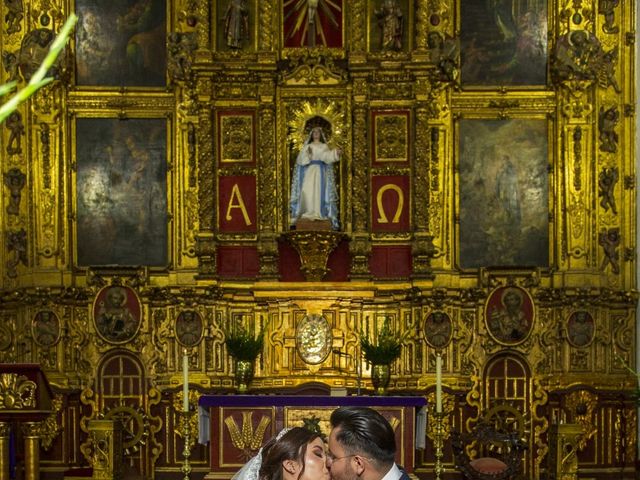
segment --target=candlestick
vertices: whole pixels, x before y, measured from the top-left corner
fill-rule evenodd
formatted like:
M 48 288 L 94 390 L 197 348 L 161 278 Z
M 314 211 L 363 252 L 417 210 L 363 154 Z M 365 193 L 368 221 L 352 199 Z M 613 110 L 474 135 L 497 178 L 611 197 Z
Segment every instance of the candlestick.
M 445 470 L 442 463 L 444 440 L 444 415 L 441 411 L 434 414 L 435 420 L 434 442 L 435 452 L 435 464 L 434 466 L 435 480 L 441 480 L 441 477 Z
M 188 358 L 187 349 L 184 349 L 183 352 L 183 412 L 189 412 L 189 370 L 188 363 L 189 359 Z
M 440 354 L 437 354 L 436 359 L 436 413 L 442 413 L 442 358 Z
M 181 470 L 184 475 L 182 480 L 190 480 L 190 474 L 192 470 L 190 462 L 190 458 L 193 441 L 193 437 L 191 421 L 196 412 L 194 411 L 186 411 L 181 414 L 184 416 L 183 435 L 184 440 L 183 457 L 184 458 Z

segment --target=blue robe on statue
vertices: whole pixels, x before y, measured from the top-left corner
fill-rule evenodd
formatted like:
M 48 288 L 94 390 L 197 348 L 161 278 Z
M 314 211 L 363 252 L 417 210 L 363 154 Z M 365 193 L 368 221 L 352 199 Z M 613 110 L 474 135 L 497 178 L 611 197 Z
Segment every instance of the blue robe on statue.
M 322 220 L 329 219 L 334 230 L 340 230 L 337 188 L 333 164 L 340 160 L 340 150 L 332 149 L 324 142 L 324 136 L 319 140 L 311 141 L 311 134 L 305 143 L 297 157 L 291 183 L 290 211 L 291 215 L 291 225 L 295 225 L 298 220 L 302 218 L 312 220 Z

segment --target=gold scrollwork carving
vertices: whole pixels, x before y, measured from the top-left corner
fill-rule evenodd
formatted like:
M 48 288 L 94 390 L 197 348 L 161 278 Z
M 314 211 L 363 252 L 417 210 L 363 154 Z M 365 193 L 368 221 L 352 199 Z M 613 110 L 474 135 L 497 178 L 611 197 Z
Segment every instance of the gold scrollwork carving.
M 0 410 L 18 410 L 36 407 L 36 398 L 35 396 L 37 387 L 36 383 L 23 376 L 13 373 L 4 373 L 0 375 Z
M 62 409 L 63 399 L 62 395 L 56 395 L 52 402 L 52 410 L 48 417 L 42 422 L 40 431 L 41 437 L 41 445 L 44 450 L 48 450 L 52 447 L 53 442 L 62 430 L 62 426 L 58 420 L 58 415 Z
M 344 234 L 337 232 L 292 231 L 284 234 L 284 238 L 294 247 L 300 256 L 301 262 L 301 270 L 307 279 L 311 281 L 321 281 L 324 276 L 328 273 L 327 263 L 329 255 L 336 247 L 340 241 L 344 238 Z

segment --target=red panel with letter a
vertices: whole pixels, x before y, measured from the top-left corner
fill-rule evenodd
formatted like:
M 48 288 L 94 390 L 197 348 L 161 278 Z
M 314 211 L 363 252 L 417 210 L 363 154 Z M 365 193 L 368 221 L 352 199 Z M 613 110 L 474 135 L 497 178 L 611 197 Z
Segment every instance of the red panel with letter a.
M 405 232 L 409 230 L 410 226 L 410 181 L 408 176 L 401 175 L 393 176 L 384 176 L 373 176 L 371 180 L 372 226 L 372 232 Z
M 243 176 L 223 176 L 219 178 L 219 193 L 218 214 L 219 228 L 220 232 L 231 233 L 256 232 L 257 228 L 256 185 L 256 180 L 255 176 L 249 175 Z

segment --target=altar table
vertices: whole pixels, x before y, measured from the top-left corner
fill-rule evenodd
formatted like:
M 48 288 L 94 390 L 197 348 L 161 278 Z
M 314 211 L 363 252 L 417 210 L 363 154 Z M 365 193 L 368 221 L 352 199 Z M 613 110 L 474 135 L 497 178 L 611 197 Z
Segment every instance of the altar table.
M 397 449 L 396 462 L 409 473 L 413 473 L 415 462 L 415 437 L 417 412 L 427 403 L 425 397 L 393 396 L 298 396 L 276 395 L 202 395 L 199 400 L 200 414 L 200 443 L 210 442 L 210 473 L 204 478 L 211 479 L 228 479 L 268 440 L 284 427 L 299 426 L 317 426 L 323 434 L 328 436 L 330 429 L 329 417 L 332 411 L 341 406 L 365 406 L 375 409 L 388 419 L 395 431 Z

